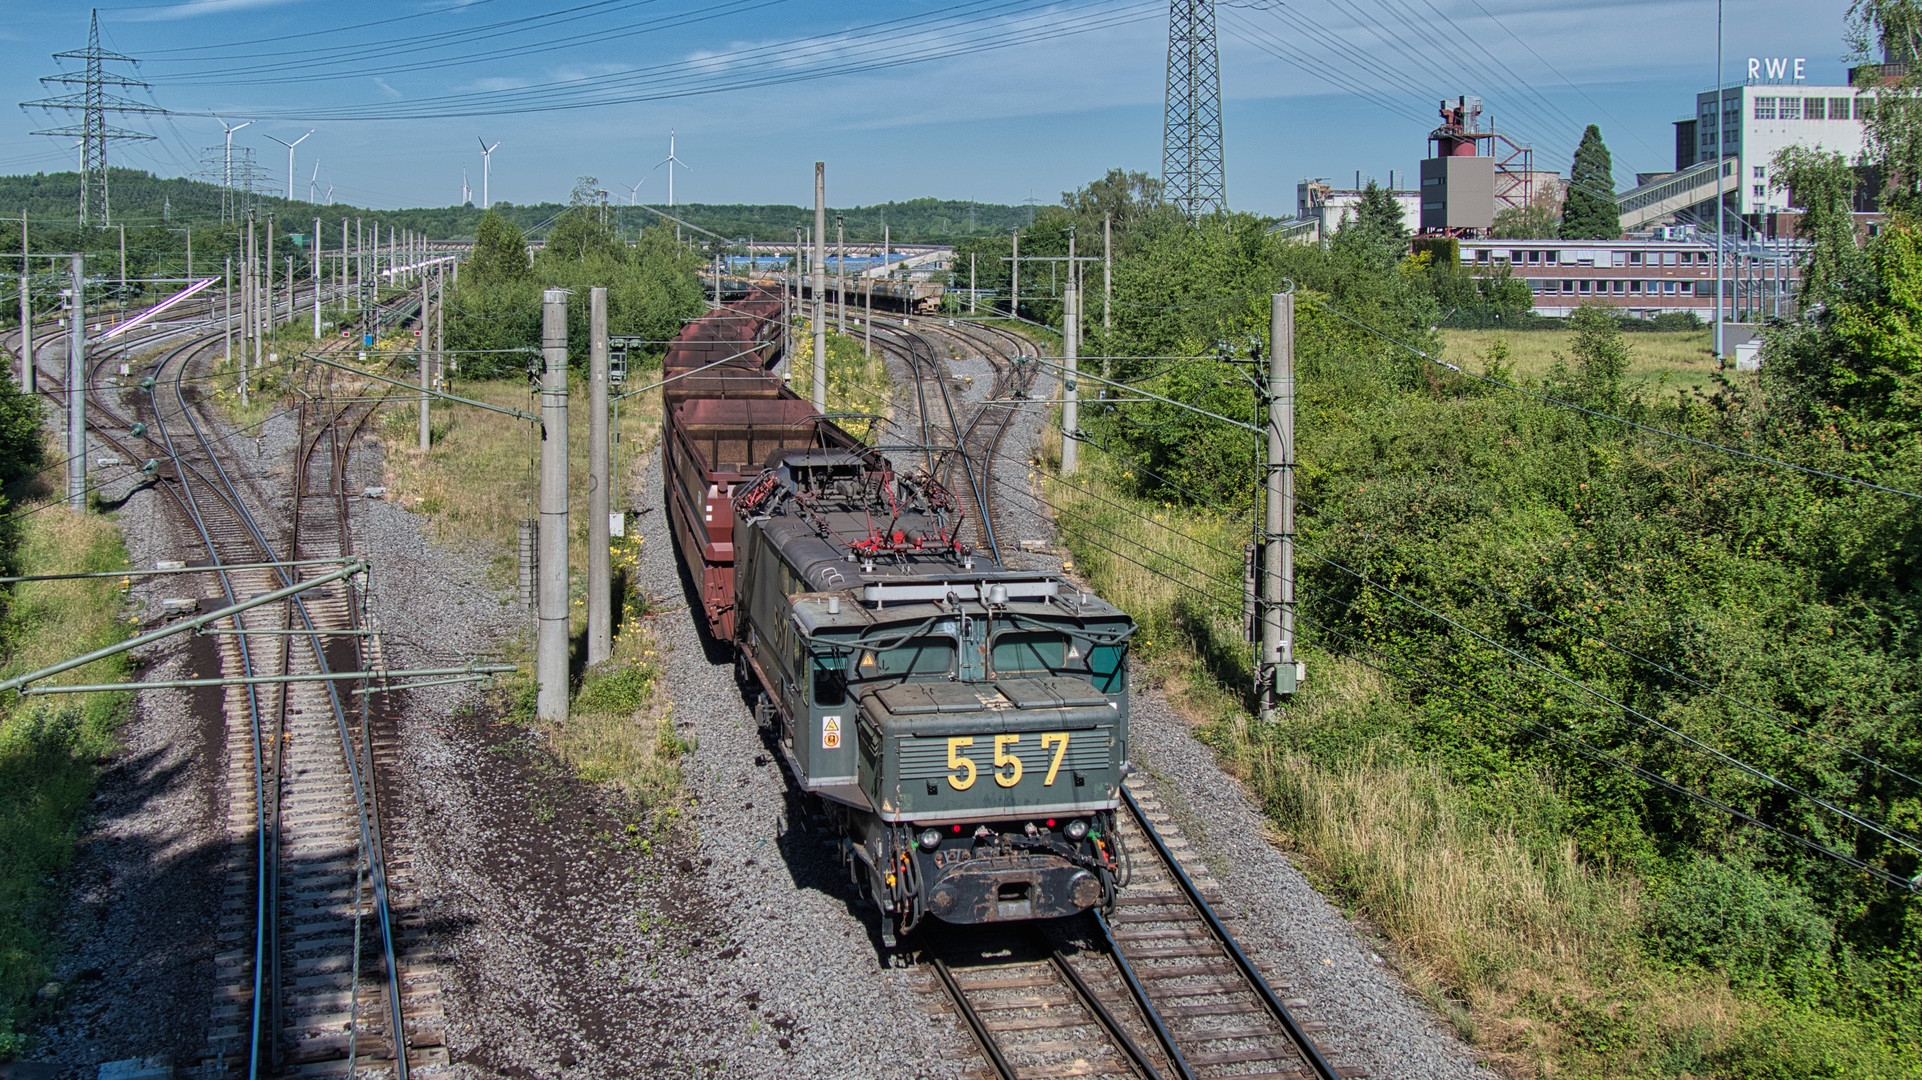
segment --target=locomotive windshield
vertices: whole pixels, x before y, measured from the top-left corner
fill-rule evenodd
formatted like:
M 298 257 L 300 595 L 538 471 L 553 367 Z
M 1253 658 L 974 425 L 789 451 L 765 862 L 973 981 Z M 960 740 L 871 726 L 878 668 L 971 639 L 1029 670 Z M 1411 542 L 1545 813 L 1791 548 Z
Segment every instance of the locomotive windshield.
M 813 700 L 815 705 L 823 707 L 835 707 L 844 703 L 846 695 L 846 681 L 842 657 L 837 654 L 818 655 L 814 656 L 813 679 Z
M 993 672 L 997 675 L 1018 675 L 1083 674 L 1087 673 L 1086 650 L 1064 633 L 1011 630 L 995 634 L 993 652 Z
M 859 680 L 898 678 L 923 678 L 946 677 L 954 671 L 956 648 L 952 637 L 926 636 L 911 638 L 891 650 L 861 650 L 852 678 Z
M 1126 684 L 1126 647 L 1114 644 L 1096 644 L 1068 633 L 1018 629 L 995 633 L 992 654 L 993 674 L 998 677 L 1043 676 L 1075 676 L 1087 679 L 1104 693 L 1115 693 Z

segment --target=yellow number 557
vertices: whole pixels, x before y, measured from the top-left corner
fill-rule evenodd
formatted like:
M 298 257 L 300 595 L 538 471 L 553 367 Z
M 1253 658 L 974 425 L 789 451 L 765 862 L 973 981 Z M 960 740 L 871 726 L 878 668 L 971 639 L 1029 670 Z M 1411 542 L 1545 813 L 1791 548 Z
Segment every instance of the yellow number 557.
M 947 767 L 953 771 L 948 778 L 949 785 L 956 790 L 968 790 L 974 783 L 977 776 L 976 764 L 958 751 L 972 746 L 975 740 L 971 737 L 952 737 L 947 740 Z

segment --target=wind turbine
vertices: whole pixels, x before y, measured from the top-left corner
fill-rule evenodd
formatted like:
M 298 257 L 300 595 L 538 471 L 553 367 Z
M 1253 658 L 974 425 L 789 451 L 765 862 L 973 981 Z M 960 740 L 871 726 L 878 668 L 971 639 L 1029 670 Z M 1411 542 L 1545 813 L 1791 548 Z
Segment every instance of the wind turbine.
M 310 178 L 308 203 L 317 205 L 315 197 L 317 185 L 317 178 L 320 162 L 316 159 L 312 175 Z
M 463 206 L 471 203 L 471 187 L 469 183 L 466 168 L 463 166 L 461 188 L 461 203 Z
M 294 173 L 294 147 L 303 141 L 314 133 L 314 129 L 309 129 L 306 133 L 291 142 L 269 135 L 269 139 L 287 147 L 289 154 L 289 166 L 286 198 L 290 203 L 293 197 Z
M 491 169 L 491 153 L 501 145 L 499 140 L 492 146 L 488 146 L 484 140 L 477 137 L 477 141 L 482 146 L 483 170 L 483 210 L 491 207 L 489 191 L 489 180 Z
M 644 176 L 636 185 L 628 186 L 630 191 L 630 205 L 636 205 L 637 201 L 637 195 L 639 187 L 644 185 L 646 177 Z
M 255 121 L 246 121 L 236 125 L 228 125 L 216 115 L 215 119 L 222 125 L 225 132 L 225 151 L 223 177 L 223 187 L 231 189 L 232 185 L 232 141 L 234 133 L 239 130 L 251 125 Z
M 671 209 L 675 205 L 673 190 L 673 180 L 674 166 L 678 164 L 684 168 L 690 168 L 675 155 L 675 131 L 670 129 L 670 154 L 655 166 L 656 170 L 663 165 L 668 165 L 668 205 Z

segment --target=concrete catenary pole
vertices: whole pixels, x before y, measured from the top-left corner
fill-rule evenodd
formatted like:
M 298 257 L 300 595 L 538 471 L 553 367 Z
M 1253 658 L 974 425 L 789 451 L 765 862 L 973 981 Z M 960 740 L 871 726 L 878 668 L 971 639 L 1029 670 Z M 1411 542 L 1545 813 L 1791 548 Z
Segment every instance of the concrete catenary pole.
M 1281 695 L 1293 693 L 1296 681 L 1293 650 L 1294 626 L 1294 398 L 1294 295 L 1274 294 L 1271 309 L 1271 363 L 1267 393 L 1269 407 L 1265 523 L 1266 556 L 1264 570 L 1260 678 L 1260 718 L 1264 723 L 1275 721 Z
M 1064 311 L 1063 320 L 1063 385 L 1061 475 L 1071 475 L 1077 471 L 1077 446 L 1075 435 L 1078 425 L 1078 395 L 1077 376 L 1078 354 L 1078 293 L 1071 281 L 1063 290 Z
M 611 654 L 611 568 L 610 564 L 612 479 L 610 466 L 609 397 L 609 349 L 607 325 L 607 289 L 595 286 L 590 292 L 589 536 L 587 606 L 587 661 L 590 666 L 606 661 Z
M 20 318 L 22 329 L 21 371 L 19 381 L 20 388 L 29 396 L 37 392 L 37 366 L 34 361 L 34 348 L 32 330 L 30 279 L 30 265 L 27 212 L 23 209 L 21 217 L 21 245 Z
M 812 402 L 816 412 L 825 412 L 827 391 L 827 356 L 825 294 L 825 162 L 815 162 L 815 212 L 812 289 L 814 366 L 812 390 Z
M 266 220 L 266 226 L 260 241 L 260 255 L 263 272 L 260 282 L 262 302 L 262 348 L 255 356 L 255 367 L 260 366 L 265 355 L 265 348 L 277 323 L 276 319 L 277 309 L 273 296 L 272 281 L 274 240 L 276 224 L 275 215 L 269 213 Z
M 311 254 L 310 279 L 313 293 L 312 313 L 313 317 L 312 338 L 317 341 L 321 338 L 322 281 L 324 264 L 322 252 L 323 245 L 320 218 L 314 218 L 313 247 Z
M 223 324 L 224 342 L 224 357 L 230 365 L 233 360 L 233 344 L 235 324 L 234 315 L 234 303 L 233 261 L 231 256 L 226 259 L 223 277 L 225 292 L 225 303 Z
M 568 716 L 569 635 L 568 558 L 569 512 L 567 481 L 568 413 L 567 316 L 568 290 L 550 289 L 543 291 L 543 344 L 544 368 L 541 386 L 542 437 L 540 459 L 538 559 L 537 712 L 541 720 L 564 723 Z
M 238 378 L 240 403 L 244 406 L 248 405 L 249 385 L 249 362 L 254 344 L 254 327 L 253 316 L 254 300 L 252 284 L 254 270 L 253 249 L 253 218 L 250 211 L 247 232 L 241 243 L 239 285 L 241 305 L 239 334 L 241 350 L 235 369 Z
M 428 358 L 428 312 L 429 294 L 427 281 L 423 278 L 420 289 L 420 310 L 418 318 L 417 356 L 419 384 L 418 419 L 418 444 L 421 452 L 426 453 L 431 449 L 431 435 L 429 401 L 431 385 L 431 376 Z
M 1010 306 L 1009 313 L 1011 317 L 1018 317 L 1019 313 L 1019 232 L 1018 228 L 1011 231 L 1012 247 L 1010 289 Z
M 1112 330 L 1111 312 L 1112 300 L 1112 238 L 1111 234 L 1112 214 L 1104 214 L 1103 227 L 1103 261 L 1104 265 L 1103 312 L 1103 330 Z
M 67 394 L 68 499 L 74 514 L 85 514 L 87 478 L 85 415 L 85 363 L 86 343 L 85 280 L 84 255 L 74 254 L 71 260 L 72 305 L 70 311 L 69 351 L 66 382 Z
M 846 248 L 843 215 L 837 214 L 835 219 L 837 247 L 836 261 L 836 292 L 838 332 L 845 336 L 847 332 L 847 311 L 845 293 Z

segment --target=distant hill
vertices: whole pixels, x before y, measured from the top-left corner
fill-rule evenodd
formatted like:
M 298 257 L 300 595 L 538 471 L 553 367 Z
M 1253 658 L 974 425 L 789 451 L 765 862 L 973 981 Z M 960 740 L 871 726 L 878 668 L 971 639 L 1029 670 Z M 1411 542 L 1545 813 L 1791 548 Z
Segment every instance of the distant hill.
M 843 216 L 848 240 L 879 241 L 885 224 L 898 243 L 945 243 L 976 236 L 1000 235 L 1032 223 L 1034 207 L 922 198 L 863 207 L 828 209 L 830 240 L 836 214 Z M 158 177 L 142 171 L 115 169 L 108 174 L 112 222 L 135 226 L 217 223 L 221 209 L 221 187 L 198 180 Z M 471 240 L 482 211 L 473 205 L 380 210 L 259 196 L 252 199 L 261 210 L 301 222 L 319 216 L 334 231 L 343 217 L 423 233 L 435 239 Z M 673 208 L 674 217 L 730 238 L 789 239 L 796 228 L 812 227 L 813 208 L 787 205 L 689 204 Z M 32 222 L 71 229 L 76 219 L 80 175 L 72 172 L 0 177 L 0 232 L 6 218 L 25 210 Z M 519 205 L 502 202 L 495 207 L 537 239 L 565 207 L 561 202 Z M 642 207 L 609 204 L 608 211 L 624 230 L 637 230 L 662 219 Z

